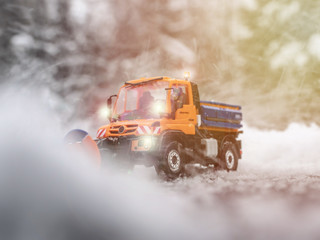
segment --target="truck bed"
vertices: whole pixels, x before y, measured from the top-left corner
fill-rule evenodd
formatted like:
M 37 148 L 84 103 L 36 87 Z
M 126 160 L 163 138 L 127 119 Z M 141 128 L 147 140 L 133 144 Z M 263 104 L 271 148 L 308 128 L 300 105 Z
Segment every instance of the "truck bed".
M 235 105 L 226 104 L 217 102 L 209 101 L 200 101 L 200 110 L 202 125 L 202 127 L 209 126 L 207 127 L 225 128 L 238 130 L 238 129 L 242 128 L 241 121 L 242 121 L 242 117 L 241 106 Z

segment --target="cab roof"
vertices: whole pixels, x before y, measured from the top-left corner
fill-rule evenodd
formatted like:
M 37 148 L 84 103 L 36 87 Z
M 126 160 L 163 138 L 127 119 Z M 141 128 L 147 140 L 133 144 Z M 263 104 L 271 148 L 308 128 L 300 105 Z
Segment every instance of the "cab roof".
M 176 79 L 164 76 L 159 76 L 159 77 L 143 78 L 138 79 L 134 80 L 132 80 L 125 82 L 125 85 L 136 85 L 143 84 L 148 82 L 160 80 L 171 81 L 186 81 L 188 80 Z

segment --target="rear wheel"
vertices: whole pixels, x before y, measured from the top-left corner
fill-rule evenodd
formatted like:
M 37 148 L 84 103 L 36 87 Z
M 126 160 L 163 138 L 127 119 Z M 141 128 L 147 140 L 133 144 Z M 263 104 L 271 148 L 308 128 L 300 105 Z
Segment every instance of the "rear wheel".
M 238 166 L 238 156 L 236 152 L 236 148 L 234 144 L 231 142 L 226 142 L 222 150 L 221 159 L 222 160 L 224 165 L 223 168 L 228 171 L 236 171 Z
M 155 165 L 155 169 L 158 175 L 162 176 L 163 174 L 166 178 L 170 179 L 174 179 L 182 175 L 184 172 L 185 161 L 183 152 L 182 151 L 182 145 L 176 141 L 174 141 L 169 144 L 166 148 L 162 157 L 161 161 Z

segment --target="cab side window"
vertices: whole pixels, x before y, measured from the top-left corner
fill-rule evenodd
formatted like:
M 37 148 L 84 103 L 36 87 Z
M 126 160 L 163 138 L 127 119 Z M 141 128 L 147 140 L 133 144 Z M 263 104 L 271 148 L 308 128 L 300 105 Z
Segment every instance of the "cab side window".
M 183 105 L 188 104 L 189 104 L 188 94 L 187 90 L 187 86 L 185 85 L 178 85 L 176 84 L 172 86 L 171 99 L 172 105 L 174 109 L 174 112 L 178 109 L 183 107 Z

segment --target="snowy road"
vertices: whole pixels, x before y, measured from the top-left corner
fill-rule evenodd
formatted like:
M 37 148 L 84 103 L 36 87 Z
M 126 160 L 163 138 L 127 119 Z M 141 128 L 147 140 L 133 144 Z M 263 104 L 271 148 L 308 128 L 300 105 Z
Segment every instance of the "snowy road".
M 319 237 L 320 232 L 318 226 L 320 218 L 318 214 L 320 209 L 319 205 L 320 195 L 320 176 L 304 174 L 258 174 L 239 171 L 241 172 L 229 174 L 225 173 L 204 174 L 192 179 L 181 180 L 173 184 L 166 186 L 170 191 L 174 191 L 181 198 L 189 198 L 190 203 L 206 216 L 209 222 L 219 222 L 218 226 L 213 224 L 211 230 L 215 236 L 217 228 L 221 227 L 224 237 L 241 239 L 252 238 L 256 239 L 293 238 L 314 238 Z
M 160 182 L 159 184 L 164 194 L 168 194 L 171 198 L 184 203 L 192 214 L 191 215 L 195 224 L 201 223 L 202 226 L 206 226 L 204 231 L 209 236 L 219 236 L 224 239 L 317 239 L 320 235 L 319 225 L 320 219 L 319 213 L 320 209 L 320 174 L 296 171 L 295 172 L 287 171 L 254 172 L 245 170 L 240 170 L 237 172 L 231 173 L 206 171 L 198 175 L 170 182 Z M 148 176 L 152 176 L 151 171 Z

